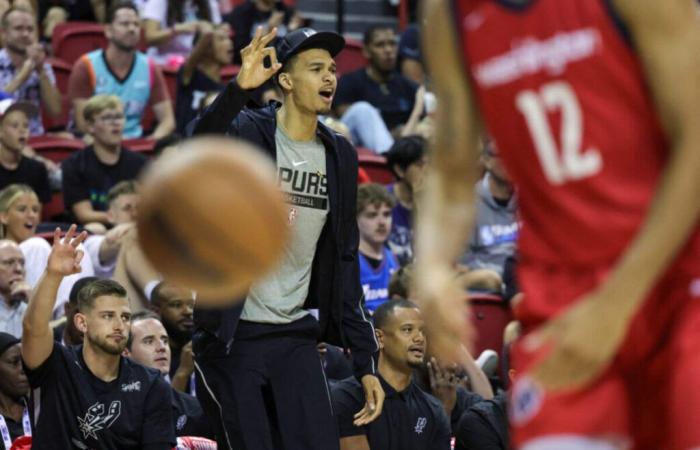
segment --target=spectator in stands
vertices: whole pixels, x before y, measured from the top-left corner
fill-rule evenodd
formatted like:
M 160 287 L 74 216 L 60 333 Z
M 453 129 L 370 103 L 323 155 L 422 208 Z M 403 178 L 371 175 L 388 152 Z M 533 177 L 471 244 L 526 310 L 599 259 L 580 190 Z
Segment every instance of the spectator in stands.
M 381 184 L 369 183 L 358 186 L 357 205 L 357 218 L 360 237 L 359 249 L 360 279 L 364 293 L 366 308 L 372 311 L 388 300 L 388 288 L 391 275 L 399 266 L 397 260 L 386 244 L 391 231 L 392 209 L 396 202 L 392 195 Z
M 397 181 L 388 186 L 388 190 L 396 197 L 397 202 L 392 211 L 392 228 L 389 240 L 389 245 L 402 266 L 413 260 L 413 250 L 412 245 L 413 237 L 412 214 L 414 207 L 416 194 L 422 187 L 427 161 L 425 153 L 425 140 L 417 135 L 398 139 L 386 154 L 387 164 L 396 177 Z
M 381 383 L 386 393 L 384 410 L 378 419 L 366 426 L 356 426 L 353 416 L 362 403 L 362 388 L 355 379 L 349 378 L 334 385 L 332 390 L 333 406 L 340 433 L 341 450 L 423 450 L 449 450 L 451 434 L 449 420 L 439 400 L 423 391 L 416 385 L 413 375 L 414 369 L 423 365 L 426 345 L 421 312 L 415 304 L 406 300 L 393 300 L 383 304 L 376 309 L 373 318 L 380 349 L 378 368 Z
M 27 145 L 29 134 L 29 119 L 38 115 L 38 110 L 33 104 L 26 102 L 15 102 L 10 99 L 0 101 L 0 190 L 11 184 L 20 183 L 28 185 L 37 193 L 42 203 L 50 202 L 51 196 L 48 173 L 45 165 L 35 159 L 24 156 L 23 151 Z
M 393 138 L 378 126 L 376 110 L 380 113 L 386 129 L 396 137 L 400 136 L 401 127 L 407 122 L 413 109 L 418 85 L 397 71 L 397 36 L 391 27 L 379 25 L 370 27 L 365 31 L 363 53 L 369 60 L 368 66 L 342 76 L 338 83 L 338 88 L 333 102 L 335 114 L 351 129 L 355 143 L 381 153 L 385 152 L 393 142 Z
M 0 436 L 2 437 L 1 450 L 10 450 L 12 442 L 20 436 L 32 434 L 26 403 L 26 397 L 29 393 L 29 383 L 22 367 L 20 341 L 11 334 L 0 332 Z
M 74 224 L 62 239 L 59 230 L 55 232 L 54 243 L 46 271 L 29 302 L 23 323 L 22 358 L 33 393 L 30 416 L 34 421 L 33 445 L 39 448 L 102 448 L 171 450 L 176 443 L 171 409 L 161 407 L 172 402 L 171 389 L 157 371 L 142 366 L 120 355 L 126 346 L 130 328 L 131 313 L 124 289 L 116 282 L 109 280 L 98 280 L 81 289 L 78 296 L 79 310 L 75 317 L 76 324 L 85 336 L 83 346 L 67 347 L 53 341 L 49 322 L 56 292 L 62 278 L 79 270 L 80 251 L 76 248 L 86 236 L 86 232 L 76 235 Z
M 65 321 L 63 325 L 54 328 L 54 340 L 68 346 L 75 345 L 79 345 L 83 343 L 83 333 L 76 327 L 74 318 L 78 311 L 78 295 L 81 289 L 90 283 L 99 279 L 98 277 L 91 276 L 82 278 L 76 281 L 70 292 L 68 300 L 64 305 Z
M 191 339 L 194 326 L 193 319 L 193 310 L 195 302 L 195 297 L 193 291 L 163 282 L 157 285 L 151 295 L 151 307 L 158 314 L 170 337 L 171 363 L 169 370 L 173 387 L 181 391 L 190 391 L 191 376 L 194 370 Z
M 420 30 L 419 25 L 414 23 L 408 26 L 401 35 L 398 46 L 398 56 L 400 71 L 404 76 L 418 84 L 423 84 L 425 81 L 425 73 L 420 45 Z
M 304 19 L 296 9 L 278 0 L 248 0 L 240 5 L 235 7 L 233 11 L 224 17 L 224 21 L 230 24 L 234 32 L 234 64 L 241 64 L 240 51 L 250 43 L 258 27 L 263 26 L 263 33 L 267 33 L 276 27 L 278 38 L 284 37 L 287 33 L 295 30 L 304 25 Z
M 109 94 L 118 96 L 124 104 L 125 121 L 123 134 L 125 138 L 140 138 L 143 134 L 141 123 L 147 105 L 151 106 L 158 125 L 148 137 L 158 139 L 171 133 L 175 127 L 173 108 L 162 72 L 147 56 L 137 50 L 140 37 L 140 22 L 137 10 L 133 3 L 126 1 L 119 1 L 110 8 L 105 31 L 108 42 L 107 48 L 95 50 L 84 55 L 75 63 L 69 79 L 68 93 L 72 103 L 75 123 L 79 132 L 88 134 L 89 130 L 83 111 L 89 98 L 98 94 Z
M 91 259 L 96 275 L 102 278 L 112 278 L 114 272 L 119 251 L 123 242 L 125 234 L 135 226 L 139 197 L 136 181 L 127 179 L 116 184 L 107 192 L 107 201 L 108 205 L 107 216 L 111 228 L 105 234 L 95 234 L 88 237 L 85 242 L 86 256 Z
M 82 109 L 88 131 L 93 140 L 93 144 L 71 155 L 62 162 L 64 203 L 68 211 L 74 215 L 78 222 L 84 224 L 95 222 L 105 225 L 110 223 L 107 194 L 114 185 L 121 181 L 136 179 L 147 162 L 147 157 L 122 147 L 121 138 L 125 118 L 121 100 L 113 95 L 96 95 L 86 102 Z
M 481 161 L 486 170 L 484 177 L 478 182 L 475 189 L 478 199 L 476 206 L 476 218 L 471 239 L 467 251 L 463 256 L 461 263 L 471 269 L 490 269 L 503 276 L 506 259 L 514 255 L 517 241 L 519 226 L 517 215 L 517 198 L 515 194 L 513 185 L 501 162 L 496 149 L 492 142 L 486 142 L 482 149 Z
M 35 193 L 29 186 L 20 184 L 13 184 L 0 191 L 0 238 L 5 238 L 13 241 L 18 244 L 25 258 L 26 279 L 30 286 L 35 287 L 46 267 L 51 246 L 44 238 L 35 235 L 41 216 L 41 205 Z M 94 271 L 91 263 L 90 258 L 83 258 L 80 263 L 82 269 L 80 273 L 66 277 L 60 286 L 56 303 L 55 318 L 63 316 L 63 304 L 68 301 L 70 291 L 74 283 L 81 278 L 94 275 Z
M 142 8 L 142 15 L 145 41 L 150 46 L 148 53 L 158 64 L 171 66 L 175 68 L 180 66 L 193 49 L 193 38 L 196 33 L 206 31 L 206 25 L 217 24 L 221 23 L 221 16 L 218 4 L 215 0 L 146 0 Z
M 26 303 L 31 292 L 31 288 L 25 278 L 25 261 L 21 250 L 15 242 L 3 238 L 0 242 L 0 331 L 19 337 L 22 331 L 22 319 L 27 306 Z
M 171 354 L 169 344 L 169 336 L 160 319 L 154 312 L 148 311 L 133 314 L 131 321 L 131 329 L 124 355 L 145 366 L 157 370 L 167 379 L 170 366 Z M 188 436 L 213 437 L 213 433 L 208 419 L 204 414 L 199 402 L 195 397 L 175 389 L 171 389 L 173 399 L 172 403 L 173 425 L 177 436 Z
M 60 24 L 69 21 L 91 22 L 104 23 L 107 11 L 108 0 L 74 0 L 70 1 L 60 0 L 43 0 L 39 2 L 38 23 L 42 24 L 42 38 L 46 41 L 50 43 L 55 27 Z
M 10 94 L 17 100 L 22 100 L 32 103 L 38 108 L 43 107 L 48 114 L 55 116 L 61 113 L 61 94 L 56 85 L 55 77 L 50 64 L 46 62 L 46 53 L 43 47 L 37 40 L 36 19 L 33 13 L 29 11 L 13 7 L 6 11 L 0 20 L 4 48 L 0 49 L 0 90 Z M 39 115 L 30 118 L 30 135 L 43 135 L 44 129 Z
M 212 94 L 218 94 L 224 87 L 221 77 L 221 70 L 225 65 L 230 64 L 233 52 L 233 45 L 229 36 L 230 28 L 226 23 L 212 27 L 207 24 L 201 27 L 202 31 L 196 36 L 194 49 L 178 72 L 177 87 L 176 114 L 177 132 L 184 134 L 186 125 L 203 109 L 206 97 Z

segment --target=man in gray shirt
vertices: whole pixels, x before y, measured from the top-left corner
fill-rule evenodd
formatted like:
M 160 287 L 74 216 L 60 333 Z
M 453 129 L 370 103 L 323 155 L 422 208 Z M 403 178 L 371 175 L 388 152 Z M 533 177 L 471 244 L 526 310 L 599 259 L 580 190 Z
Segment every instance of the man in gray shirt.
M 22 320 L 27 306 L 26 302 L 31 289 L 25 280 L 24 256 L 20 248 L 14 241 L 6 240 L 0 240 L 0 331 L 8 333 L 19 338 L 22 334 Z

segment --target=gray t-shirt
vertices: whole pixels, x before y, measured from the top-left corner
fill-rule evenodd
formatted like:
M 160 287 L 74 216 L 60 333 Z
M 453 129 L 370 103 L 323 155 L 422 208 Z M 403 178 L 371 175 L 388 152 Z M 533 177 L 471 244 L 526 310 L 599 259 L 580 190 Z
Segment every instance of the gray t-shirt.
M 23 302 L 15 303 L 11 306 L 7 303 L 6 299 L 0 296 L 0 331 L 10 334 L 18 338 L 21 338 L 22 332 L 22 322 L 24 314 L 27 308 L 27 304 Z
M 274 271 L 252 286 L 248 294 L 241 319 L 254 322 L 282 324 L 297 320 L 309 313 L 302 308 L 308 294 L 312 265 L 318 240 L 327 219 L 328 209 L 328 201 L 325 148 L 318 138 L 307 142 L 293 141 L 278 127 L 275 134 L 277 153 L 278 181 L 282 190 L 287 196 L 288 221 L 291 231 L 291 236 L 280 263 Z

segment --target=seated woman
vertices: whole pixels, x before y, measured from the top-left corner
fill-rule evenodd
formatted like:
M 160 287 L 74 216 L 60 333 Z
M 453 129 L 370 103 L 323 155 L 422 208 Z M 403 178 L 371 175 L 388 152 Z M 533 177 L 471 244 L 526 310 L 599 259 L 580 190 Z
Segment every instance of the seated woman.
M 218 4 L 215 0 L 146 0 L 141 12 L 145 41 L 149 45 L 148 54 L 156 63 L 178 68 L 192 51 L 194 34 L 203 30 L 202 22 L 217 24 L 221 22 L 221 16 Z
M 18 244 L 23 253 L 25 260 L 26 280 L 33 288 L 37 285 L 45 269 L 52 246 L 44 239 L 35 235 L 37 226 L 41 219 L 41 204 L 36 194 L 30 186 L 22 184 L 12 184 L 0 191 L 0 238 L 12 240 Z M 69 294 L 74 283 L 81 278 L 94 275 L 94 270 L 90 258 L 82 258 L 81 263 L 82 272 L 64 278 L 59 288 L 56 305 L 54 311 L 54 318 L 59 318 L 64 315 L 64 305 L 68 300 Z

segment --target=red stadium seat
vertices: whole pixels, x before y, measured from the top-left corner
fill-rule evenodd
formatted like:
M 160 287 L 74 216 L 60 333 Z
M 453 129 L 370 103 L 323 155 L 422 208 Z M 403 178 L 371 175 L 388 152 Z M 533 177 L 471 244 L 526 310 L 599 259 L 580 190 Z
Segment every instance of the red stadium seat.
M 506 326 L 513 318 L 509 304 L 501 296 L 492 294 L 469 292 L 469 301 L 471 309 L 472 323 L 477 331 L 477 337 L 474 349 L 474 355 L 479 355 L 484 349 L 491 349 L 500 354 L 503 346 L 503 332 Z
M 171 66 L 161 65 L 159 67 L 163 74 L 171 101 L 174 108 L 176 103 L 177 93 L 177 77 L 179 68 L 175 68 Z
M 359 41 L 346 38 L 346 47 L 337 55 L 335 59 L 337 67 L 337 72 L 339 77 L 344 74 L 361 68 L 367 66 L 367 60 L 362 52 L 363 44 Z
M 359 167 L 363 169 L 369 177 L 372 182 L 384 184 L 392 183 L 395 179 L 393 174 L 387 165 L 384 157 L 376 154 L 369 150 L 364 148 L 358 147 L 357 150 L 358 153 Z
M 153 152 L 153 148 L 156 140 L 145 138 L 138 138 L 136 139 L 130 139 L 122 141 L 122 145 L 132 151 L 142 153 L 149 155 Z
M 103 25 L 91 22 L 76 22 L 61 23 L 55 27 L 52 37 L 52 47 L 54 56 L 72 64 L 84 54 L 93 50 L 100 48 L 105 48 L 107 44 L 107 40 L 104 34 L 104 30 Z
M 45 130 L 64 130 L 68 124 L 71 107 L 71 103 L 67 94 L 68 90 L 68 81 L 72 67 L 72 65 L 67 62 L 57 58 L 49 58 L 48 61 L 51 66 L 56 78 L 56 84 L 62 95 L 62 100 L 61 105 L 62 109 L 59 116 L 50 116 L 43 107 L 41 110 L 42 114 L 42 120 Z
M 63 198 L 63 193 L 60 191 L 54 193 L 53 191 L 51 201 L 43 205 L 42 210 L 42 222 L 48 222 L 52 221 L 55 217 L 64 213 L 65 208 Z M 51 243 L 53 240 L 53 234 L 51 233 L 41 233 L 40 236 L 46 238 Z M 50 239 L 45 235 L 50 234 Z
M 85 147 L 86 143 L 80 139 L 59 137 L 45 135 L 43 136 L 36 136 L 30 137 L 28 144 L 42 156 L 55 162 L 59 163 L 68 157 L 72 153 Z

